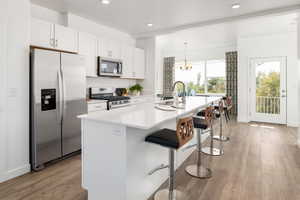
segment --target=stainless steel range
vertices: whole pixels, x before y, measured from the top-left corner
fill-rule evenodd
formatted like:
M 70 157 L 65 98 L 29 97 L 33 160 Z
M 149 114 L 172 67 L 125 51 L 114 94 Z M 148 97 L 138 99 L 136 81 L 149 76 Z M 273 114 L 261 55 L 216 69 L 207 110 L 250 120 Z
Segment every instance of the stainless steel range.
M 130 97 L 124 96 L 115 96 L 114 94 L 114 90 L 110 88 L 89 88 L 89 98 L 95 100 L 106 100 L 107 102 L 107 110 L 108 110 L 119 107 L 125 106 L 130 104 Z

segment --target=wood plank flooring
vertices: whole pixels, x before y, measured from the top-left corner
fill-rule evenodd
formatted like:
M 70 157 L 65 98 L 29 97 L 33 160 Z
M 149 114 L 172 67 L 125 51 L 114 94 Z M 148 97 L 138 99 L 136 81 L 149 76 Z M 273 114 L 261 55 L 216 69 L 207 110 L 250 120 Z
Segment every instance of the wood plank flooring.
M 177 188 L 186 193 L 186 200 L 300 200 L 300 150 L 296 146 L 296 129 L 290 128 L 283 126 L 258 123 L 243 124 L 241 123 L 231 122 L 227 127 L 226 134 L 230 136 L 231 140 L 223 145 L 225 153 L 222 157 L 209 157 L 203 155 L 204 163 L 212 169 L 213 175 L 212 179 L 203 180 L 192 178 L 185 173 L 184 168 L 187 164 L 195 162 L 195 154 L 193 154 L 177 172 Z M 0 184 L 0 200 L 87 200 L 87 192 L 81 188 L 81 165 L 80 156 L 76 156 L 72 158 L 53 165 L 46 169 L 40 172 L 27 174 L 7 182 Z M 165 183 L 162 187 L 166 187 Z

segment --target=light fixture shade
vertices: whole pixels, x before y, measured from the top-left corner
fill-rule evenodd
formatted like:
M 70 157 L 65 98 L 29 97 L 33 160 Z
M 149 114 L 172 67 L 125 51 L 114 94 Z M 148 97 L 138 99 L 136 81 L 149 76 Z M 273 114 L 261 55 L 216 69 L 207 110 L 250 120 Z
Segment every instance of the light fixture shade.
M 188 64 L 187 57 L 187 52 L 186 54 L 187 46 L 187 42 L 184 43 L 185 47 L 185 56 L 184 65 L 180 66 L 179 69 L 182 70 L 186 71 L 191 70 L 192 70 L 192 64 Z

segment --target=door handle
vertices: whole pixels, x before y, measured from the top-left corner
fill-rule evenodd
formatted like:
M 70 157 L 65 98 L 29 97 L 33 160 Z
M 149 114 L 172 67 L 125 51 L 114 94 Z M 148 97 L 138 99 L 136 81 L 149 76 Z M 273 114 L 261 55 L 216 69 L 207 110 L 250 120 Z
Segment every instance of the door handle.
M 61 65 L 60 71 L 61 75 L 62 87 L 62 99 L 63 99 L 62 103 L 63 107 L 62 112 L 62 116 L 64 116 L 67 105 L 66 100 L 66 88 L 65 79 L 63 71 L 63 66 Z
M 62 112 L 63 106 L 63 92 L 62 79 L 61 70 L 59 70 L 58 73 L 58 80 L 59 96 L 59 116 L 61 121 L 62 121 L 63 115 L 63 110 Z

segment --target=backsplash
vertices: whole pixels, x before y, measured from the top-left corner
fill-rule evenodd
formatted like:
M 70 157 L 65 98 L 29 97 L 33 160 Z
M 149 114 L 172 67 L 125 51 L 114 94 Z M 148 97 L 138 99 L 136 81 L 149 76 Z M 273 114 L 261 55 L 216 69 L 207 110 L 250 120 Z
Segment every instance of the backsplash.
M 93 78 L 89 78 L 88 76 L 87 81 L 87 88 L 92 87 L 93 87 L 112 88 L 127 88 L 135 84 L 136 84 L 136 80 L 123 79 L 117 78 L 101 77 Z

